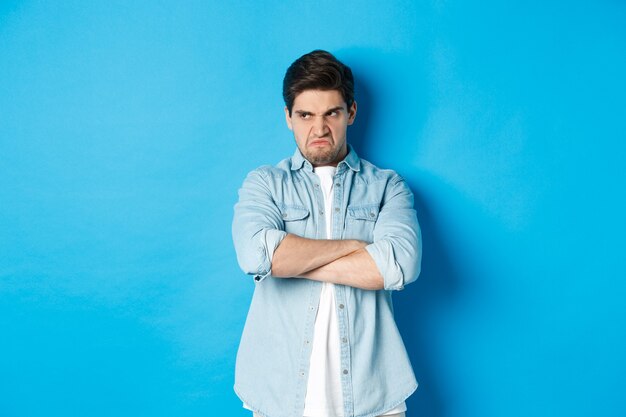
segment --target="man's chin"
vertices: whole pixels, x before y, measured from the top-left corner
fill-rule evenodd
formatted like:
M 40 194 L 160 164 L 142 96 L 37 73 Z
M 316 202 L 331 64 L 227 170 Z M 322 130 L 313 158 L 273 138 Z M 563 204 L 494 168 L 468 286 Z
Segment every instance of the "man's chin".
M 324 165 L 328 165 L 333 163 L 336 157 L 336 155 L 331 154 L 327 152 L 319 153 L 309 152 L 305 157 L 312 165 L 317 166 Z

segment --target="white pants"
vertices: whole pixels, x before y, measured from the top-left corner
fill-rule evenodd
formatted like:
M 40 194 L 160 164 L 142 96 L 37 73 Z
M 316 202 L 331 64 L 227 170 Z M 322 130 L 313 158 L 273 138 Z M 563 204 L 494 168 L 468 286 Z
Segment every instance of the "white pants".
M 405 412 L 403 412 L 401 413 L 395 414 L 383 416 L 378 416 L 381 417 L 406 417 Z M 253 413 L 253 417 L 262 417 L 259 414 L 255 413 Z

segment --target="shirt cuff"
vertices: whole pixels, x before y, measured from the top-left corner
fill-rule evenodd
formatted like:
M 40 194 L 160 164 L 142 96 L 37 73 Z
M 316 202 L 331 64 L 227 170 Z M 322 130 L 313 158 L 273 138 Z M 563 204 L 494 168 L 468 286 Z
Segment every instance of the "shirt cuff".
M 259 249 L 261 252 L 261 263 L 258 269 L 258 273 L 254 275 L 254 281 L 258 283 L 264 280 L 267 276 L 271 275 L 271 265 L 274 252 L 287 234 L 285 231 L 276 229 L 269 229 L 265 231 L 265 237 L 263 241 L 263 245 Z
M 393 248 L 390 241 L 383 239 L 368 245 L 365 248 L 374 261 L 384 280 L 384 290 L 402 290 L 404 287 L 404 278 L 402 270 L 400 266 L 396 261 Z

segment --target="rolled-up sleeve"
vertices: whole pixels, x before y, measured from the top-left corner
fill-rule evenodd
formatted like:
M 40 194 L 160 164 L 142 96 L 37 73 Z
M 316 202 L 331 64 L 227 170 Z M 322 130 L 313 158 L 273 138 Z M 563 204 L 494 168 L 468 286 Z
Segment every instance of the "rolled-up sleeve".
M 284 224 L 280 212 L 273 199 L 268 186 L 266 175 L 261 169 L 257 169 L 248 175 L 239 191 L 239 201 L 235 204 L 232 228 L 233 240 L 239 265 L 246 274 L 253 275 L 256 282 L 260 282 L 271 274 L 271 267 L 272 257 L 275 250 L 287 234 L 284 230 Z
M 413 206 L 414 202 L 413 194 L 404 180 L 396 174 L 389 182 L 385 191 L 385 197 L 378 218 L 374 227 L 374 241 L 365 248 L 373 259 L 384 279 L 384 290 L 402 290 L 404 286 L 416 280 L 421 270 L 422 246 L 421 233 L 416 214 Z

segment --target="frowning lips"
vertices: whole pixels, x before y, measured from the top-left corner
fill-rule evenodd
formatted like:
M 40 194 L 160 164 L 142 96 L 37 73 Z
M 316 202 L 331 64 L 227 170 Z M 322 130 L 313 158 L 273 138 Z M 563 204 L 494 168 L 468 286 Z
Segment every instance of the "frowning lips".
M 330 143 L 328 140 L 322 139 L 315 139 L 308 144 L 311 146 L 321 146 L 330 145 Z

